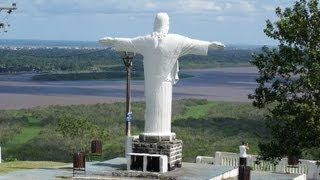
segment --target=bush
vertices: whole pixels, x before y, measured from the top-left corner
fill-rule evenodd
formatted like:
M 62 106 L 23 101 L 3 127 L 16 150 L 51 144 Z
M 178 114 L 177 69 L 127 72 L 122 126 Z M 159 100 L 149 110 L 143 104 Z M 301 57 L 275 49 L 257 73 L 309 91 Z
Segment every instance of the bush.
M 70 141 L 69 143 L 63 138 L 52 132 L 50 133 L 41 133 L 41 135 L 35 138 L 24 144 L 13 149 L 8 149 L 7 154 L 12 157 L 17 157 L 15 158 L 21 160 L 40 161 L 54 161 L 67 162 L 71 162 L 72 158 L 72 151 L 68 149 Z

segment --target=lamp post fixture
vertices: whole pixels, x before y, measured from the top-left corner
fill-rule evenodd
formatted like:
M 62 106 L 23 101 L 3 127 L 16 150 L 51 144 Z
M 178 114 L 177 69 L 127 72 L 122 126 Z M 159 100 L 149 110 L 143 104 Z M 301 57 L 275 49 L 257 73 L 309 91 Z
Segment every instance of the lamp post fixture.
M 0 4 L 0 13 L 3 9 L 4 10 L 8 13 L 8 15 L 12 13 L 12 11 L 17 9 L 16 4 L 17 3 L 12 3 L 12 5 L 10 6 L 1 6 Z M 4 29 L 4 32 L 7 32 L 6 28 L 10 26 L 10 24 L 4 21 L 6 20 L 8 16 L 6 16 L 5 19 L 0 21 L 0 29 Z
M 16 4 L 16 3 L 12 3 L 12 5 L 10 6 L 0 6 L 0 11 L 3 10 L 7 10 L 8 14 L 9 14 L 13 11 L 11 10 L 16 10 L 17 9 Z
M 132 64 L 133 54 L 125 52 L 124 53 L 123 58 L 123 62 L 126 68 L 126 73 L 127 77 L 126 86 L 126 136 L 131 136 L 131 122 L 132 118 L 131 105 L 131 88 L 130 84 L 131 78 L 131 72 Z

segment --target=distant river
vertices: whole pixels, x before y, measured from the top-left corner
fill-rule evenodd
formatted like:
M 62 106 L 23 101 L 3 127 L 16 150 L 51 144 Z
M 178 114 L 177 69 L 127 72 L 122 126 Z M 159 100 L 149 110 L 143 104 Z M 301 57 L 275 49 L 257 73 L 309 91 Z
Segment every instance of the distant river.
M 53 81 L 35 82 L 30 80 L 31 75 L 0 75 L 0 109 L 12 109 L 25 108 L 37 106 L 44 106 L 56 104 L 66 105 L 73 104 L 83 104 L 106 103 L 110 103 L 118 101 L 125 101 L 125 81 Z M 181 71 L 193 75 L 194 77 L 182 79 L 173 87 L 173 99 L 192 98 L 198 98 L 219 101 L 228 101 L 249 102 L 247 95 L 253 92 L 256 86 L 255 81 L 257 74 L 257 69 L 253 67 L 242 67 L 238 68 L 222 68 L 212 69 L 190 70 Z M 143 81 L 132 81 L 132 98 L 136 101 L 144 100 L 144 85 Z

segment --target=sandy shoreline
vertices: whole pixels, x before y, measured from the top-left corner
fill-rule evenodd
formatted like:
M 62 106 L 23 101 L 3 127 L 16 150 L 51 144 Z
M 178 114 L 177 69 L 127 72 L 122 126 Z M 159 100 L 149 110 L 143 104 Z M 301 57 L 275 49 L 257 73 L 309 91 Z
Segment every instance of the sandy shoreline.
M 0 75 L 0 109 L 13 109 L 26 108 L 38 106 L 59 105 L 84 104 L 111 103 L 121 101 L 125 101 L 125 81 L 69 81 L 47 82 L 36 82 L 30 81 L 28 76 L 24 76 Z M 239 67 L 235 68 L 223 68 L 211 69 L 189 70 L 184 70 L 184 72 L 194 75 L 192 78 L 181 79 L 173 89 L 173 99 L 194 98 L 199 98 L 218 101 L 226 101 L 249 102 L 247 95 L 253 92 L 255 86 L 255 78 L 257 75 L 257 70 L 253 67 Z M 139 101 L 144 100 L 144 86 L 143 81 L 132 81 L 132 96 L 134 101 Z

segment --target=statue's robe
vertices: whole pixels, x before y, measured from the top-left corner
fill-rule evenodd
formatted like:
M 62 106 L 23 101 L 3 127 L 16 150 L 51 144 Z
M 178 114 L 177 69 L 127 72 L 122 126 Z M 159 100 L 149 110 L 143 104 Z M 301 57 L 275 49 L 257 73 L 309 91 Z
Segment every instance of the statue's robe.
M 202 55 L 207 55 L 208 48 L 211 43 L 207 41 L 194 40 L 177 34 L 167 34 L 163 36 L 147 35 L 149 36 L 141 36 L 134 38 L 114 38 L 110 43 L 116 51 L 121 51 L 137 53 L 143 55 L 143 59 L 145 83 L 146 110 L 145 113 L 145 128 L 143 134 L 160 136 L 165 135 L 171 135 L 171 121 L 172 99 L 172 85 L 178 81 L 178 70 L 179 72 L 178 58 L 187 54 Z M 104 42 L 104 44 L 108 44 L 108 42 Z

